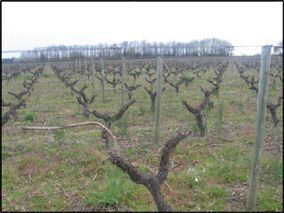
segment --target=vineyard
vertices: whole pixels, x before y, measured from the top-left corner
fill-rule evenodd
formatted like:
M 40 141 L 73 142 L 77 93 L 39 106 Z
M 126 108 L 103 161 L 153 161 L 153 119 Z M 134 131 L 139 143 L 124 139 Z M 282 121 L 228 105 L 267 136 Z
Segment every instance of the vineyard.
M 247 196 L 249 175 L 251 163 L 256 115 L 256 106 L 261 64 L 260 57 L 241 57 L 198 57 L 146 59 L 101 60 L 79 59 L 63 62 L 31 63 L 8 63 L 2 65 L 2 206 L 5 211 L 170 211 L 244 211 Z M 283 211 L 283 90 L 283 72 L 282 57 L 272 56 L 269 73 L 268 96 L 266 108 L 265 137 L 263 147 L 257 195 L 257 211 Z

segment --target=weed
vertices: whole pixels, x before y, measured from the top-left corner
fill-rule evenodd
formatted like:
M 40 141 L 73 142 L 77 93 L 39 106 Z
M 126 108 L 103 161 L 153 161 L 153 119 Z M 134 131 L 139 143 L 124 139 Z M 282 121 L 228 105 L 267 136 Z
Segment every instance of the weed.
M 48 209 L 48 204 L 46 198 L 42 196 L 35 196 L 31 198 L 30 201 L 31 209 L 33 209 L 35 211 L 42 211 L 44 209 Z
M 227 193 L 226 193 L 225 189 L 217 186 L 207 186 L 206 189 L 207 192 L 209 197 L 209 198 L 213 199 L 211 198 L 225 198 Z
M 96 183 L 94 183 L 94 187 L 93 192 L 89 192 L 85 201 L 87 204 L 92 205 L 100 205 L 106 207 L 115 206 L 132 198 L 133 194 L 134 194 L 135 188 L 132 183 L 130 183 L 125 179 L 125 175 L 120 169 L 112 167 L 108 169 L 106 173 L 106 177 L 105 181 L 103 185 Z
M 276 154 L 276 155 L 269 158 L 263 160 L 262 167 L 265 173 L 269 178 L 268 179 L 270 184 L 273 183 L 281 183 L 283 179 L 283 164 L 282 157 L 280 154 Z
M 270 173 L 272 177 L 272 178 L 275 182 L 279 182 L 283 181 L 283 161 L 281 161 L 281 156 L 276 156 L 278 155 L 274 156 L 273 157 L 273 158 L 271 162 L 271 166 L 269 167 Z
M 221 133 L 223 123 L 224 105 L 222 104 L 220 104 L 218 109 L 217 116 L 217 121 L 215 125 L 217 126 L 215 126 L 219 136 Z
M 193 123 L 191 126 L 191 127 L 194 133 L 195 132 L 197 134 L 199 130 L 197 123 Z
M 136 149 L 134 147 L 130 147 L 127 151 L 127 154 L 131 157 L 136 157 Z
M 25 210 L 18 205 L 19 204 L 14 204 L 19 200 L 20 200 L 23 195 L 24 195 L 24 191 L 22 190 L 18 191 L 17 189 L 17 191 L 13 191 L 5 196 L 6 199 L 1 200 L 3 201 L 2 205 L 2 209 L 10 209 L 13 211 L 23 211 Z M 5 193 L 4 191 L 3 195 Z M 3 210 L 4 213 L 5 210 Z
M 180 187 L 188 189 L 191 189 L 195 187 L 199 187 L 204 185 L 203 170 L 199 170 L 195 168 L 190 168 L 180 172 L 174 176 L 169 176 L 168 178 L 171 182 L 173 177 L 176 181 L 176 185 L 177 183 Z
M 49 78 L 50 76 L 51 75 L 47 73 L 43 73 L 42 77 L 43 76 L 45 78 Z
M 5 166 L 2 171 L 3 171 L 2 176 L 2 184 L 3 190 L 14 190 L 17 185 L 20 181 L 18 177 L 17 171 L 13 168 Z
M 27 121 L 33 122 L 35 118 L 36 114 L 34 113 L 36 112 L 28 111 L 24 113 L 24 120 Z
M 146 113 L 149 113 L 149 109 L 142 105 L 140 107 L 139 105 L 138 112 L 137 116 L 138 114 L 138 116 L 142 116 Z
M 28 72 L 23 72 L 25 73 L 22 73 L 16 77 L 16 79 L 21 80 L 31 80 L 33 78 L 33 74 Z
M 119 120 L 118 119 L 117 124 L 119 128 L 119 129 L 117 133 L 118 135 L 123 136 L 127 136 L 129 135 L 128 126 L 127 117 L 125 116 L 123 117 Z
M 274 199 L 272 194 L 267 192 L 260 192 L 256 194 L 259 202 L 260 207 L 263 209 L 270 211 L 282 211 L 283 209 L 278 201 Z
M 153 129 L 152 128 L 148 128 L 146 127 L 142 129 L 141 134 L 142 138 L 144 138 L 146 140 L 151 140 L 152 138 L 153 133 Z
M 59 141 L 58 142 L 62 141 L 65 135 L 65 134 L 64 130 L 54 130 L 53 133 L 55 141 Z
M 210 160 L 208 164 L 208 171 L 207 176 L 218 178 L 219 183 L 220 182 L 226 183 L 239 182 L 243 182 L 247 181 L 247 176 L 248 170 L 250 165 L 249 164 L 248 156 L 246 155 L 244 156 L 237 147 L 227 145 L 218 153 L 214 154 L 213 159 Z
M 191 73 L 184 73 L 186 74 L 182 74 L 184 75 L 180 77 L 182 80 L 189 81 L 190 80 L 192 84 L 194 80 L 195 79 L 191 79 L 193 78 Z

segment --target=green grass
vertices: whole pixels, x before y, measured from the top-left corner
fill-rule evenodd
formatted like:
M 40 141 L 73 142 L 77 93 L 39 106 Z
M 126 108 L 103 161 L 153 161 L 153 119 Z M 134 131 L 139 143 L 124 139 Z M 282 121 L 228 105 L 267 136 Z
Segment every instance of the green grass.
M 112 207 L 118 205 L 122 203 L 126 203 L 129 201 L 127 200 L 132 200 L 134 195 L 135 191 L 137 188 L 136 184 L 132 183 L 130 182 L 132 181 L 127 180 L 124 173 L 119 169 L 115 167 L 112 167 L 107 170 L 105 179 L 103 185 L 97 182 L 93 183 L 93 186 L 91 190 L 87 193 L 85 202 L 89 205 L 100 205 L 104 207 Z
M 48 208 L 48 204 L 45 198 L 41 196 L 36 196 L 30 199 L 30 203 L 31 209 L 34 209 L 36 211 L 41 211 L 42 209 L 46 209 Z
M 259 192 L 257 195 L 259 205 L 261 209 L 268 211 L 283 211 L 283 207 L 279 202 L 277 198 L 276 200 L 274 193 L 272 192 Z
M 10 190 L 14 190 L 17 185 L 18 184 L 20 183 L 20 179 L 15 168 L 12 167 L 7 165 L 3 165 L 5 166 L 5 170 L 3 170 L 2 177 L 2 183 L 3 189 Z
M 151 110 L 150 110 L 146 107 L 142 105 L 143 106 L 139 106 L 138 108 L 138 112 L 137 115 L 139 116 L 143 116 L 147 113 L 151 113 Z
M 125 137 L 125 136 L 129 136 L 128 125 L 129 127 L 128 122 L 128 120 L 127 115 L 124 115 L 120 120 L 116 121 L 116 124 L 118 127 L 117 135 Z
M 31 80 L 33 78 L 33 74 L 29 72 L 25 72 L 23 73 L 22 73 L 18 75 L 17 75 L 16 79 L 19 80 L 24 80 L 22 81 L 27 80 Z
M 213 199 L 216 198 L 214 199 L 219 198 L 225 198 L 227 194 L 224 188 L 219 187 L 215 186 L 208 186 L 206 190 L 208 193 L 209 198 Z
M 127 155 L 133 158 L 137 157 L 136 156 L 136 152 L 137 153 L 135 148 L 134 147 L 130 147 L 127 151 Z
M 268 156 L 263 159 L 262 164 L 263 171 L 262 172 L 269 178 L 267 178 L 271 184 L 280 183 L 283 181 L 283 163 L 282 161 L 283 159 L 280 153 L 277 154 L 273 156 Z
M 55 140 L 55 141 L 59 141 L 63 140 L 63 139 L 65 135 L 65 134 L 64 130 L 57 130 L 53 131 L 54 136 Z
M 36 114 L 37 113 L 30 111 L 28 111 L 24 113 L 24 120 L 27 121 L 33 122 L 35 118 Z
M 195 187 L 200 187 L 204 186 L 204 181 L 203 170 L 199 170 L 195 168 L 189 168 L 180 172 L 176 175 L 169 177 L 169 181 L 174 181 L 175 178 L 177 182 L 176 184 L 185 189 L 190 190 Z
M 211 177 L 217 178 L 218 182 L 221 183 L 231 183 L 246 182 L 247 180 L 248 173 L 250 164 L 249 163 L 248 154 L 244 154 L 240 151 L 238 147 L 227 145 L 218 153 L 214 153 L 214 155 L 213 156 L 208 158 L 208 163 L 207 161 L 208 169 L 208 176 Z

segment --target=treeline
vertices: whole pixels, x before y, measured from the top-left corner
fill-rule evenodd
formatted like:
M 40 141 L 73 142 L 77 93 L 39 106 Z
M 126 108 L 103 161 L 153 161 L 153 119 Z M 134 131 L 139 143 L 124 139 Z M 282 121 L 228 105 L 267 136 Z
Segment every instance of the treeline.
M 232 55 L 233 49 L 232 44 L 227 41 L 214 38 L 208 38 L 210 39 L 196 40 L 188 42 L 170 42 L 166 43 L 158 42 L 160 43 L 154 42 L 151 43 L 144 40 L 139 42 L 140 41 L 130 41 L 132 42 L 125 41 L 121 43 L 108 44 L 86 45 L 73 45 L 65 46 L 67 45 L 50 46 L 46 47 L 36 48 L 30 51 L 22 52 L 21 57 L 22 58 L 39 59 L 43 60 L 50 59 L 66 59 L 90 57 L 108 57 L 112 58 L 124 56 L 125 57 L 135 58 L 146 57 L 154 57 L 159 55 L 166 56 L 228 56 Z

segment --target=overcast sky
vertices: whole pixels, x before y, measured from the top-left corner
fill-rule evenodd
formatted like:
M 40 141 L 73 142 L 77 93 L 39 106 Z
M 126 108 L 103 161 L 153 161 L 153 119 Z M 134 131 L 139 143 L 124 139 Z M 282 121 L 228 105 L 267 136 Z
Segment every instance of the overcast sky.
M 20 50 L 59 44 L 68 45 L 83 45 L 90 44 L 122 42 L 123 41 L 142 40 L 162 42 L 175 41 L 188 42 L 195 39 L 199 40 L 214 37 L 230 41 L 234 45 L 257 45 L 276 44 L 283 40 L 283 2 L 253 2 L 249 3 L 241 2 L 205 2 L 201 3 L 197 2 L 61 2 L 57 3 L 53 2 L 2 2 L 2 50 Z M 260 48 L 250 50 L 247 48 L 242 48 L 236 53 L 249 53 L 259 50 Z

